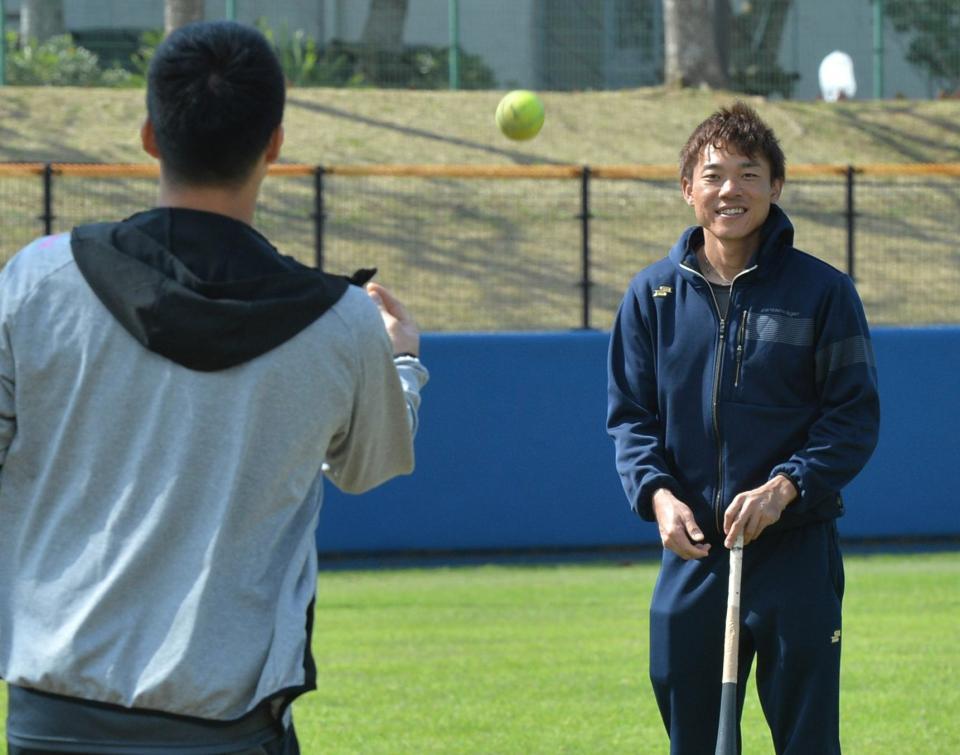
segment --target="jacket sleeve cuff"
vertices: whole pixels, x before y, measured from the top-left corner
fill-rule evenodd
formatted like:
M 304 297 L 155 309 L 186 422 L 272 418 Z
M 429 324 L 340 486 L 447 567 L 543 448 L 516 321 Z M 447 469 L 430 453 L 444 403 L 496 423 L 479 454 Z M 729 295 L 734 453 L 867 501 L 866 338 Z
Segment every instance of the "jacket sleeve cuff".
M 797 497 L 791 504 L 791 508 L 797 510 L 803 508 L 805 495 L 805 488 L 801 477 L 793 467 L 789 465 L 780 465 L 772 470 L 769 479 L 779 476 L 785 477 L 793 486 L 797 493 Z
M 682 498 L 680 487 L 674 478 L 665 474 L 660 474 L 645 480 L 641 488 L 636 502 L 635 511 L 645 521 L 655 522 L 656 518 L 653 508 L 652 496 L 660 489 L 664 488 L 670 490 L 677 498 Z
M 418 429 L 419 421 L 419 411 L 421 400 L 420 392 L 429 380 L 429 373 L 426 367 L 420 362 L 419 358 L 413 355 L 394 355 L 394 362 L 403 390 L 407 408 L 408 423 L 412 434 L 415 438 Z

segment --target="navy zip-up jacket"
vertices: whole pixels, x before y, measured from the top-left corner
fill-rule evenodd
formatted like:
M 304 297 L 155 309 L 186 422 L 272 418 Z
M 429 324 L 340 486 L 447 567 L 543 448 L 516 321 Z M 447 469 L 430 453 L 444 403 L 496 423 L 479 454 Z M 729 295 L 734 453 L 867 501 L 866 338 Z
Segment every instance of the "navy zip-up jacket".
M 793 224 L 775 204 L 762 228 L 760 249 L 733 282 L 727 316 L 722 319 L 711 286 L 699 272 L 694 252 L 704 241 L 701 227 L 687 228 L 667 257 L 635 275 L 621 304 L 612 331 L 609 353 L 608 429 L 615 442 L 617 468 L 632 508 L 644 519 L 655 520 L 650 499 L 658 488 L 667 488 L 691 508 L 702 531 L 713 543 L 721 539 L 723 512 L 737 494 L 755 488 L 777 474 L 786 474 L 800 493 L 771 530 L 838 517 L 844 511 L 840 491 L 862 469 L 876 446 L 879 424 L 877 377 L 871 341 L 861 302 L 849 276 L 793 247 Z

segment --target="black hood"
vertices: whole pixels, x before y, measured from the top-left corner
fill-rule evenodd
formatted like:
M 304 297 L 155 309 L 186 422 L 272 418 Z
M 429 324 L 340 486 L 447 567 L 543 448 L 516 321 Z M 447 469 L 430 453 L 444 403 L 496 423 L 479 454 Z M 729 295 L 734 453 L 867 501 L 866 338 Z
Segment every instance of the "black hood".
M 285 342 L 315 321 L 337 302 L 351 284 L 364 285 L 376 271 L 362 269 L 349 278 L 322 273 L 281 254 L 261 235 L 245 223 L 217 214 L 177 208 L 159 208 L 132 216 L 122 222 L 85 225 L 73 229 L 71 240 L 72 253 L 80 271 L 102 303 L 134 338 L 148 349 L 193 370 L 219 371 L 248 361 Z

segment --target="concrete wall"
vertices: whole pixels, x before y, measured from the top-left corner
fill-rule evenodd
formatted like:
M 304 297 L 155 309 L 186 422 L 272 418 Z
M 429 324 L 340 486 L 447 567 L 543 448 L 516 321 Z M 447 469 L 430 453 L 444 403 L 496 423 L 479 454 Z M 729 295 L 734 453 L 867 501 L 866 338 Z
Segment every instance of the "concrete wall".
M 317 539 L 321 554 L 346 553 L 629 547 L 659 543 L 655 527 L 636 518 L 629 509 L 614 468 L 612 443 L 605 432 L 607 334 L 596 331 L 547 334 L 429 335 L 424 338 L 424 359 L 433 376 L 424 393 L 416 473 L 362 496 L 346 496 L 329 485 Z M 878 329 L 873 333 L 881 384 L 882 424 L 880 444 L 868 467 L 845 492 L 848 513 L 840 522 L 841 534 L 848 538 L 960 535 L 960 512 L 954 492 L 958 454 L 960 327 L 936 329 Z
M 819 66 L 824 57 L 835 50 L 846 52 L 853 58 L 857 89 L 856 100 L 872 99 L 874 86 L 873 53 L 873 0 L 822 0 L 808 1 L 794 0 L 782 42 L 780 61 L 784 69 L 798 71 L 801 76 L 793 92 L 794 99 L 816 99 L 820 94 L 818 79 Z M 926 74 L 905 61 L 908 40 L 894 31 L 888 21 L 885 26 L 884 98 L 903 96 L 914 98 L 933 96 Z
M 530 76 L 534 69 L 536 31 L 533 24 L 533 8 L 531 3 L 520 0 L 485 0 L 481 3 L 459 0 L 460 49 L 469 54 L 481 56 L 486 64 L 493 72 L 499 86 L 512 88 L 520 86 L 533 88 L 535 84 Z M 444 47 L 449 45 L 448 0 L 410 0 L 404 39 L 408 44 L 419 44 Z

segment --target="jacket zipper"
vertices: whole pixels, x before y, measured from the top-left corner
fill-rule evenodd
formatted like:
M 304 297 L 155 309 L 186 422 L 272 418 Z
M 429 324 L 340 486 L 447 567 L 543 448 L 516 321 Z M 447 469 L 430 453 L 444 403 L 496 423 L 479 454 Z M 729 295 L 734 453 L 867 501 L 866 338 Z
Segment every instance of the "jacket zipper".
M 748 311 L 746 309 L 742 312 L 740 326 L 737 337 L 736 360 L 736 364 L 734 382 L 734 387 L 739 387 L 742 369 L 742 363 L 744 348 L 745 334 Z
M 722 495 L 724 476 L 723 449 L 719 426 L 718 412 L 719 394 L 725 340 L 726 318 L 721 317 L 719 323 L 719 333 L 712 394 L 712 419 L 717 445 L 718 483 L 714 503 L 715 518 L 718 534 L 722 534 L 722 524 L 720 515 L 722 504 Z M 719 305 L 711 287 L 711 293 L 719 315 Z
M 700 272 L 681 263 L 679 267 L 701 278 L 706 284 L 718 316 L 719 324 L 718 340 L 715 358 L 715 367 L 711 398 L 712 420 L 717 446 L 717 464 L 718 480 L 713 505 L 715 516 L 715 526 L 719 535 L 723 535 L 723 529 L 721 517 L 722 495 L 724 484 L 723 445 L 719 427 L 718 411 L 719 395 L 726 331 L 726 318 L 721 314 L 718 301 L 712 287 L 707 279 Z M 732 300 L 733 288 L 738 277 L 757 269 L 755 265 L 738 273 L 731 282 L 728 304 L 728 315 Z

